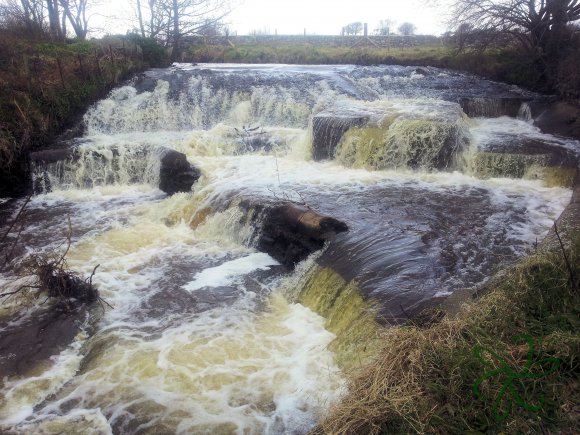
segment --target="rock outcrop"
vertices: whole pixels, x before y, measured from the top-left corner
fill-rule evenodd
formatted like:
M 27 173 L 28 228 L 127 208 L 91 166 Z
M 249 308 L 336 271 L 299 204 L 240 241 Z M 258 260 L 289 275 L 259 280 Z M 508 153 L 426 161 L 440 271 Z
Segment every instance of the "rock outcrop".
M 569 137 L 580 140 L 580 108 L 569 103 L 561 101 L 551 102 L 552 103 L 538 102 L 530 103 L 531 114 L 535 125 L 545 133 Z
M 159 189 L 170 195 L 180 192 L 189 192 L 194 184 L 201 176 L 201 172 L 187 161 L 186 156 L 182 153 L 169 149 L 163 149 L 160 153 L 159 186 Z

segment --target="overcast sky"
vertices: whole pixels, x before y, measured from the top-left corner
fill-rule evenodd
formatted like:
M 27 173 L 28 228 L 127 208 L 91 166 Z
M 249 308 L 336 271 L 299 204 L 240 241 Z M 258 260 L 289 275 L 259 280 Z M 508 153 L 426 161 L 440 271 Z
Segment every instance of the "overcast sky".
M 417 26 L 417 33 L 434 34 L 439 34 L 445 31 L 443 14 L 439 13 L 435 8 L 425 6 L 426 1 L 412 0 L 291 0 L 286 1 L 276 0 L 247 0 L 230 15 L 231 27 L 240 34 L 246 34 L 254 30 L 261 30 L 266 29 L 273 33 L 277 30 L 279 34 L 301 34 L 306 29 L 307 33 L 326 34 L 339 34 L 342 27 L 348 23 L 358 21 L 369 24 L 369 32 L 376 28 L 378 21 L 382 19 L 390 19 L 396 21 L 395 28 L 404 21 L 411 22 Z
M 302 34 L 305 28 L 308 34 L 323 34 L 334 35 L 339 34 L 342 27 L 349 23 L 358 21 L 369 24 L 369 32 L 376 28 L 380 19 L 392 19 L 395 23 L 394 28 L 407 21 L 416 25 L 418 34 L 442 34 L 446 29 L 444 22 L 445 14 L 442 9 L 428 6 L 429 0 L 352 0 L 348 1 L 338 0 L 235 0 L 238 5 L 226 19 L 232 32 L 241 35 L 256 31 L 284 34 Z M 103 26 L 108 33 L 123 33 L 132 28 L 131 20 L 135 13 L 129 1 L 103 0 L 99 11 L 102 16 L 95 16 L 92 20 L 95 26 Z M 114 15 L 116 19 L 103 17 L 110 17 Z

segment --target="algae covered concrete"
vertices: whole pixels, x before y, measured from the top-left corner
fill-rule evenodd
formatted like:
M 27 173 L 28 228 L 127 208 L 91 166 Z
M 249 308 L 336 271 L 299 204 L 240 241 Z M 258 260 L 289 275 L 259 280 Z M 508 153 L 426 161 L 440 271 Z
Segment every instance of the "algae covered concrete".
M 377 353 L 379 342 L 379 332 L 383 327 L 377 322 L 371 301 L 363 299 L 362 294 L 356 283 L 352 281 L 347 282 L 338 273 L 327 267 L 322 267 L 315 265 L 309 274 L 307 280 L 297 297 L 297 301 L 311 309 L 326 319 L 325 328 L 337 336 L 329 347 L 334 353 L 337 364 L 345 371 L 361 365 Z

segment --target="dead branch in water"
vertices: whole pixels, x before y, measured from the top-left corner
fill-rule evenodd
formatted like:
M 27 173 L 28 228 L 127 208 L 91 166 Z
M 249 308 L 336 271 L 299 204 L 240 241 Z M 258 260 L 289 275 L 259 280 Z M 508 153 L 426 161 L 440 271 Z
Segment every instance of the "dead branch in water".
M 28 196 L 23 204 L 20 209 L 13 221 L 5 232 L 0 240 L 0 248 L 7 239 L 9 235 L 17 224 L 23 218 L 25 214 L 25 210 L 27 206 L 31 200 L 31 196 Z M 15 239 L 12 243 L 10 250 L 8 254 L 4 256 L 4 261 L 0 266 L 0 270 L 3 270 L 13 259 L 13 255 L 25 225 L 23 221 L 21 227 Z
M 65 307 L 70 308 L 70 300 L 76 300 L 80 302 L 89 304 L 98 300 L 104 309 L 103 303 L 111 307 L 107 302 L 100 298 L 97 288 L 92 283 L 93 278 L 99 265 L 95 266 L 90 276 L 85 278 L 69 269 L 66 259 L 72 243 L 72 225 L 69 215 L 68 220 L 68 229 L 65 242 L 66 245 L 62 253 L 57 252 L 58 248 L 46 254 L 32 254 L 26 259 L 21 261 L 20 265 L 23 271 L 15 282 L 28 278 L 25 284 L 16 286 L 14 290 L 8 291 L 0 294 L 0 302 L 16 295 L 31 296 L 36 299 L 42 294 L 46 294 L 48 299 L 58 299 Z M 6 257 L 3 268 L 12 261 L 15 248 L 25 227 L 23 222 L 13 243 L 10 252 Z M 6 239 L 23 215 L 24 209 L 30 200 L 30 196 L 23 206 L 12 224 L 2 238 L 2 242 Z

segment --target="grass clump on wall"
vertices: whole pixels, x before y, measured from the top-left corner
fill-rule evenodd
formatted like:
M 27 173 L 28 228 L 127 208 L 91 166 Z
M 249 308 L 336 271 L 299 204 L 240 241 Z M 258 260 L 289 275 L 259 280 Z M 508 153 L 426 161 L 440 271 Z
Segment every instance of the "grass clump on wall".
M 382 348 L 374 360 L 353 374 L 350 379 L 348 393 L 334 406 L 315 432 L 336 434 L 423 433 L 543 433 L 556 432 L 571 433 L 580 422 L 578 413 L 580 354 L 580 297 L 578 293 L 578 278 L 580 274 L 580 235 L 577 234 L 568 253 L 570 271 L 561 252 L 533 255 L 505 273 L 504 277 L 476 302 L 464 307 L 458 317 L 445 319 L 425 329 L 412 325 L 385 330 L 382 337 Z

